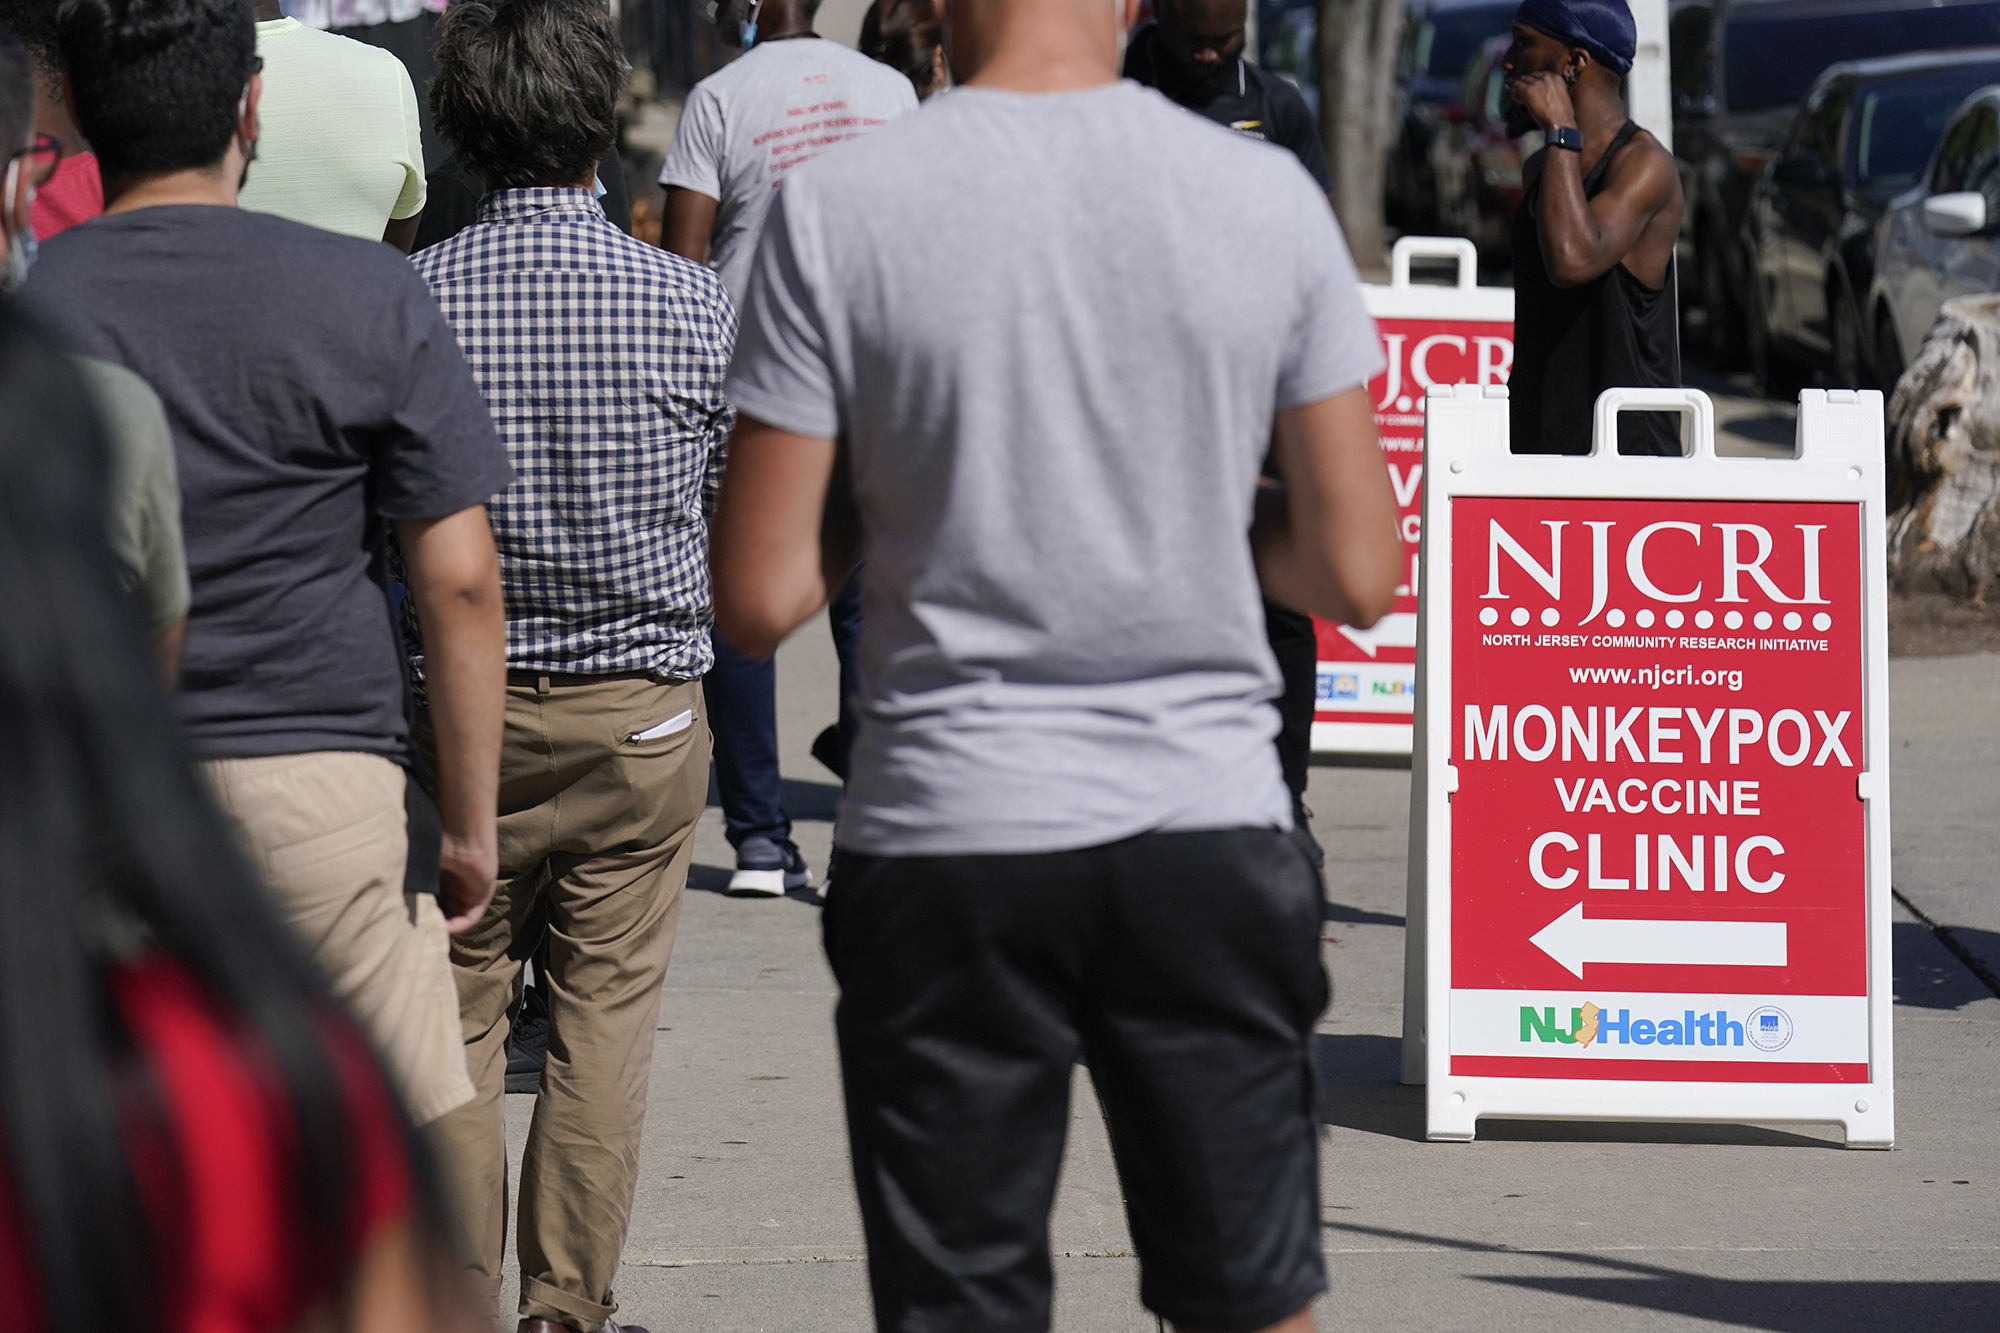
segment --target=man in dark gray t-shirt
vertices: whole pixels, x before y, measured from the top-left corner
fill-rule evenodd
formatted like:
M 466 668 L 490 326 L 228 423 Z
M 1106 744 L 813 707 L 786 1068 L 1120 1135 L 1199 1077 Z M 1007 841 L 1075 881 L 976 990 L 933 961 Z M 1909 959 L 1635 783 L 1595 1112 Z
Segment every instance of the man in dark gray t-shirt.
M 178 708 L 206 775 L 260 869 L 343 999 L 370 1030 L 418 1121 L 428 1121 L 470 1098 L 445 932 L 477 921 L 493 893 L 497 770 L 505 661 L 497 564 L 483 503 L 513 476 L 464 357 L 423 282 L 393 249 L 235 207 L 255 138 L 260 94 L 250 10 L 238 0 L 77 0 L 63 11 L 60 33 L 80 121 L 101 162 L 107 213 L 46 244 L 23 296 L 70 350 L 126 367 L 153 385 L 167 413 L 183 495 L 183 530 L 192 595 Z M 399 537 L 423 631 L 438 749 L 439 877 L 434 884 L 409 884 L 406 691 L 387 589 L 385 542 Z
M 1288 831 L 1293 809 L 1272 745 L 1279 674 L 1264 636 L 1259 592 L 1296 609 L 1366 626 L 1390 606 L 1402 556 L 1365 386 L 1381 357 L 1344 242 L 1321 191 L 1292 154 L 1209 123 L 1116 76 L 1117 34 L 1105 0 L 986 0 L 951 7 L 948 46 L 963 87 L 792 174 L 772 205 L 751 276 L 727 390 L 739 413 L 712 546 L 718 629 L 745 652 L 764 652 L 811 613 L 864 547 L 858 731 L 840 815 L 842 874 L 825 910 L 850 1137 L 880 1329 L 1045 1329 L 1049 1316 L 1048 1212 L 1060 1164 L 1073 1063 L 1088 1063 L 1111 1126 L 1149 1306 L 1184 1329 L 1305 1329 L 1322 1277 L 1309 1042 L 1325 998 L 1317 880 Z M 1283 485 L 1258 480 L 1274 436 Z

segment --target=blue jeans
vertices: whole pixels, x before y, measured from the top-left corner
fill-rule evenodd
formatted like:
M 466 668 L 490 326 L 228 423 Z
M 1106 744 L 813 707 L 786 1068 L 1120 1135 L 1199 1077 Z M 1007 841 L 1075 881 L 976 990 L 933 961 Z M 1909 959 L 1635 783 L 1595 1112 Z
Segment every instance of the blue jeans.
M 716 664 L 703 679 L 704 694 L 715 743 L 714 766 L 730 846 L 739 848 L 747 838 L 762 837 L 781 843 L 791 838 L 791 823 L 783 808 L 775 713 L 775 665 L 773 657 L 754 658 L 738 653 L 718 635 L 712 635 Z

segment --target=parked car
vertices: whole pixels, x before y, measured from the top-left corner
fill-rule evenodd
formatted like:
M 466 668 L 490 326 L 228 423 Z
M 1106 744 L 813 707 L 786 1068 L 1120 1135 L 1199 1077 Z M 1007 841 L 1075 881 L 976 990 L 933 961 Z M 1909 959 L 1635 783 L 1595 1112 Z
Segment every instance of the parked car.
M 1700 296 L 1711 357 L 1726 367 L 1747 362 L 1746 300 L 1754 270 L 1742 242 L 1752 186 L 1784 139 L 1801 100 L 1825 69 L 1836 63 L 1912 52 L 2000 45 L 2000 0 L 1723 0 L 1717 5 L 1691 0 L 1670 13 L 1671 75 L 1675 90 L 1674 148 L 1681 162 L 1694 269 L 1682 282 Z
M 1469 64 L 1459 97 L 1439 110 L 1440 125 L 1432 147 L 1432 171 L 1437 187 L 1438 234 L 1471 238 L 1484 256 L 1505 257 L 1510 249 L 1512 219 L 1522 197 L 1522 162 L 1541 145 L 1539 131 L 1515 139 L 1507 129 L 1503 61 L 1512 41 L 1509 36 L 1491 37 Z
M 1920 186 L 1893 201 L 1879 226 L 1876 239 L 1875 276 L 1869 307 L 1877 368 L 1885 387 L 1893 384 L 1920 347 L 1946 299 L 2000 290 L 2000 85 L 1979 90 L 1962 105 L 1948 122 Z
M 1388 159 L 1385 187 L 1385 212 L 1391 224 L 1411 233 L 1432 233 L 1438 229 L 1437 194 L 1431 159 L 1432 142 L 1441 123 L 1440 109 L 1458 101 L 1467 65 L 1487 39 L 1508 33 L 1519 0 L 1412 0 L 1396 72 L 1395 111 L 1401 127 Z
M 1843 63 L 1828 69 L 1808 92 L 1783 145 L 1753 189 L 1744 238 L 1754 273 L 1746 313 L 1749 359 L 1761 382 L 1786 386 L 1822 377 L 1839 387 L 1869 387 L 1874 381 L 1873 348 L 1863 315 L 1873 281 L 1876 227 L 1892 198 L 1909 190 L 1922 176 L 1949 118 L 1971 92 L 2000 79 L 2000 47 Z

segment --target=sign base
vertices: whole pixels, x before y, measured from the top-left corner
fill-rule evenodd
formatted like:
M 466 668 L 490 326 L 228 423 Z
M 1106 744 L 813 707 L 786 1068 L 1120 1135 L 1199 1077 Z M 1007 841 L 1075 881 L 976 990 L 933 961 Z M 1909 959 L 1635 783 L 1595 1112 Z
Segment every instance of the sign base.
M 1511 1094 L 1509 1081 L 1454 1077 L 1431 1086 L 1427 1094 L 1427 1140 L 1435 1142 L 1472 1142 L 1478 1118 L 1613 1121 L 1631 1123 L 1686 1122 L 1687 1115 L 1662 1115 L 1657 1108 L 1663 1100 L 1698 1096 L 1703 1104 L 1702 1121 L 1763 1124 L 1836 1124 L 1842 1127 L 1848 1148 L 1886 1150 L 1893 1146 L 1892 1108 L 1878 1105 L 1867 1085 L 1762 1086 L 1730 1083 L 1705 1084 L 1630 1082 L 1609 1085 L 1597 1080 L 1539 1080 L 1531 1101 Z M 1582 1109 L 1570 1117 L 1547 1110 L 1550 1100 L 1570 1099 Z

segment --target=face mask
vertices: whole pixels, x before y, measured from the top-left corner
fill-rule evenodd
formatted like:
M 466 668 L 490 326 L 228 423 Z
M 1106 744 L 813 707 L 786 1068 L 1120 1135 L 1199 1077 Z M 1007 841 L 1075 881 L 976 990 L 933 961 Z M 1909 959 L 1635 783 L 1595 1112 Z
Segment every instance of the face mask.
M 1114 11 L 1114 24 L 1117 34 L 1117 61 L 1116 68 L 1122 70 L 1130 34 L 1126 22 L 1124 0 L 1112 0 Z
M 748 51 L 755 46 L 757 35 L 757 22 L 763 0 L 753 0 L 747 16 L 740 26 L 740 43 L 743 50 Z
M 14 216 L 13 202 L 18 184 L 21 162 L 17 159 L 8 165 L 4 180 L 4 195 L 0 195 L 6 206 L 6 221 L 11 237 L 4 261 L 0 261 L 0 295 L 12 295 L 25 280 L 38 252 L 38 242 L 27 219 Z

